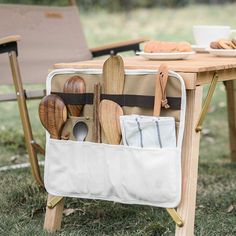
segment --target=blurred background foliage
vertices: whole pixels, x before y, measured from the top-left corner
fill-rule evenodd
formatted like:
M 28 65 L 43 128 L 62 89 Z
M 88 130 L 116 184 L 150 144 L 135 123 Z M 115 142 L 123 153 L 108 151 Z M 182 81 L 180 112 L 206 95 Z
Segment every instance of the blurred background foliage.
M 103 9 L 109 11 L 114 11 L 129 10 L 135 8 L 143 8 L 162 7 L 166 7 L 170 8 L 181 7 L 186 6 L 192 4 L 224 4 L 236 2 L 236 0 L 112 0 L 114 1 L 108 0 L 77 0 L 78 5 L 81 9 L 85 10 L 94 9 Z M 0 3 L 15 3 L 26 4 L 49 5 L 61 5 L 63 6 L 68 4 L 68 0 L 11 0 L 0 0 Z

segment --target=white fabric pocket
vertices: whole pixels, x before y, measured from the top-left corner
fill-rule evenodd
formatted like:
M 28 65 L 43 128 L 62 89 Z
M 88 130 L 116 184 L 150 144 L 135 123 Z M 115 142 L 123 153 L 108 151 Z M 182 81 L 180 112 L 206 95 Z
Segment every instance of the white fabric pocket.
M 176 140 L 175 121 L 173 117 L 157 117 L 151 116 L 129 115 L 120 116 L 120 121 L 122 134 L 122 138 L 124 145 L 136 147 L 149 148 L 176 148 Z
M 95 144 L 97 143 L 58 140 L 50 139 L 47 146 L 45 165 L 45 186 L 47 191 L 53 195 L 94 199 L 100 199 L 130 204 L 138 204 L 169 208 L 175 207 L 179 204 L 181 193 L 181 153 L 179 148 L 155 149 L 134 148 L 121 145 Z

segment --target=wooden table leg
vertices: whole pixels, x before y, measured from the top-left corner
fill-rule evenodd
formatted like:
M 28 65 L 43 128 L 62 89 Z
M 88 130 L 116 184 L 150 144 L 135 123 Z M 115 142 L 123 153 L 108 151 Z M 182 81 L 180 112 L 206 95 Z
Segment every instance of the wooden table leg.
M 229 81 L 225 81 L 227 97 L 227 102 L 228 118 L 229 134 L 230 144 L 230 148 L 231 154 L 230 152 L 232 162 L 236 162 L 236 82 L 235 80 L 231 80 Z
M 62 216 L 64 207 L 64 197 L 55 207 L 51 209 L 47 206 L 46 208 L 46 211 L 44 225 L 44 229 L 49 232 L 54 232 L 60 229 L 61 227 Z M 48 193 L 47 204 L 51 201 L 54 196 L 49 194 Z
M 199 86 L 194 90 L 187 90 L 187 107 L 186 111 L 185 132 L 183 144 L 182 155 L 182 197 L 181 202 L 177 210 L 184 222 L 184 226 L 180 229 L 177 225 L 175 235 L 178 236 L 194 236 L 194 223 L 195 215 L 196 195 L 197 186 L 198 168 L 199 146 L 200 138 L 200 132 L 196 133 L 195 128 L 201 110 L 202 104 L 202 93 L 203 89 Z

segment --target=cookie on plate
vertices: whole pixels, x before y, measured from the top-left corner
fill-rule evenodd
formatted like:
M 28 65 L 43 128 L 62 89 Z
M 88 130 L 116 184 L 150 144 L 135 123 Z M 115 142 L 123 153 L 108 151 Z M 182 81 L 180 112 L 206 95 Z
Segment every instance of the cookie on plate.
M 222 49 L 220 45 L 217 41 L 212 42 L 210 43 L 210 47 L 213 49 Z
M 225 39 L 220 39 L 216 41 L 210 43 L 210 47 L 213 49 L 225 49 L 227 50 L 236 49 L 236 41 L 235 39 L 231 40 Z
M 232 49 L 231 42 L 230 40 L 221 39 L 221 40 L 218 41 L 218 42 L 223 49 Z

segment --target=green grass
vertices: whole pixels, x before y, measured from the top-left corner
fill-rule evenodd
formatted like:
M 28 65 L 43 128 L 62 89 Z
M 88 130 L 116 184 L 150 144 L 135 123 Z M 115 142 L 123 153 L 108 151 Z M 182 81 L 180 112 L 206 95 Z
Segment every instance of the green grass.
M 200 158 L 195 229 L 195 236 L 219 236 L 223 235 L 231 236 L 236 235 L 236 212 L 235 208 L 229 213 L 228 209 L 231 205 L 236 207 L 236 164 L 230 164 L 225 92 L 223 84 L 219 84 L 204 125 L 204 131 L 201 138 Z M 178 9 L 166 9 L 134 10 L 129 15 L 123 14 L 111 14 L 104 12 L 89 12 L 81 16 L 87 38 L 90 46 L 96 46 L 104 43 L 143 36 L 160 39 L 187 40 L 193 42 L 191 28 L 193 24 L 228 24 L 236 28 L 236 16 L 234 12 L 235 5 L 214 6 L 210 8 L 203 6 L 197 6 Z M 63 218 L 62 230 L 54 235 L 120 235 L 173 235 L 175 227 L 165 210 L 143 206 L 132 206 L 102 201 L 83 200 L 72 198 L 66 200 L 66 208 L 76 209 L 74 213 Z M 0 235 L 31 235 L 48 235 L 42 230 L 45 207 L 46 194 L 34 184 L 28 169 L 24 169 L 6 172 L 0 172 Z M 25 162 L 27 158 L 17 107 L 15 103 L 0 104 L 0 166 L 16 163 Z M 38 142 L 44 143 L 44 132 L 37 115 L 37 102 L 33 101 L 28 104 L 34 132 Z M 7 87 L 1 87 L 0 92 L 6 92 L 13 89 Z

